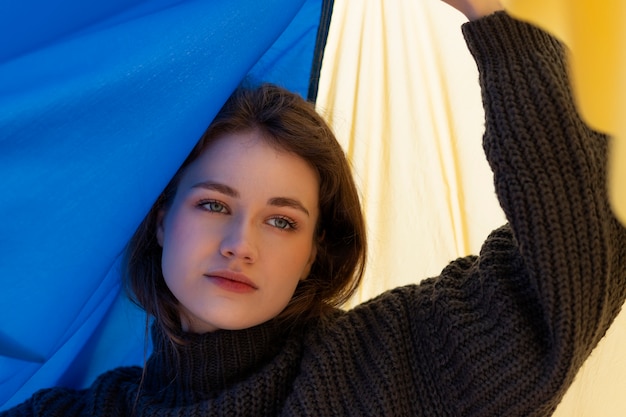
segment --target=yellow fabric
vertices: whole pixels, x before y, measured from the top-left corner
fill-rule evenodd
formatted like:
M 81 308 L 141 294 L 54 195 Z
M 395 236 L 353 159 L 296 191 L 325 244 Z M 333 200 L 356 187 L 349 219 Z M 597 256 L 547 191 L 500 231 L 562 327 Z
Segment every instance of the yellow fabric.
M 502 0 L 503 5 L 514 16 L 534 23 L 553 33 L 567 44 L 571 50 L 570 61 L 573 83 L 580 112 L 588 123 L 597 129 L 611 134 L 616 138 L 612 144 L 609 177 L 610 194 L 615 212 L 626 225 L 626 28 L 626 1 L 619 0 Z
M 504 222 L 504 216 L 495 198 L 491 174 L 482 152 L 483 113 L 475 65 L 462 38 L 460 27 L 465 18 L 438 0 L 378 0 L 358 1 L 336 0 L 320 80 L 318 108 L 334 128 L 353 164 L 366 212 L 370 246 L 367 272 L 364 283 L 351 305 L 368 299 L 387 289 L 435 275 L 453 258 L 477 252 L 486 235 Z M 622 314 L 583 370 L 557 412 L 556 417 L 626 416 L 626 357 L 619 353 L 626 344 L 626 314 Z

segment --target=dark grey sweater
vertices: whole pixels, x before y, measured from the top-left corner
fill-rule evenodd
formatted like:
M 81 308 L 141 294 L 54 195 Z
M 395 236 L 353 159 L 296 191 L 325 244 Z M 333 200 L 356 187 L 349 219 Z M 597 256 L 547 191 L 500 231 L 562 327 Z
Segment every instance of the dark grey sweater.
M 176 352 L 156 328 L 153 332 L 155 351 L 149 359 L 139 397 L 137 392 L 143 372 L 139 367 L 119 368 L 104 374 L 87 390 L 77 391 L 56 388 L 37 392 L 31 399 L 1 416 L 43 415 L 52 416 L 111 416 L 124 415 L 155 416 L 544 416 L 551 414 L 586 358 L 605 333 L 624 301 L 626 288 L 626 232 L 612 216 L 606 196 L 605 174 L 607 138 L 587 128 L 578 117 L 569 91 L 562 46 L 543 32 L 499 13 L 465 25 L 462 29 L 479 68 L 486 114 L 485 152 L 494 172 L 497 193 L 509 224 L 491 233 L 478 256 L 454 260 L 436 277 L 415 285 L 394 289 L 348 312 L 338 312 L 326 322 L 284 328 L 271 322 L 243 331 L 220 331 L 203 335 L 188 335 L 189 343 Z

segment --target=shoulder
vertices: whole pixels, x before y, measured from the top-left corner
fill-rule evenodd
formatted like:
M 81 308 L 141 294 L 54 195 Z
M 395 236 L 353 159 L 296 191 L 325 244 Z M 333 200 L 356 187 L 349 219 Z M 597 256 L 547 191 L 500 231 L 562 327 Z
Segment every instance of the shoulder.
M 313 335 L 327 342 L 336 338 L 353 343 L 366 337 L 385 335 L 389 338 L 400 337 L 404 334 L 418 332 L 447 316 L 454 316 L 457 309 L 479 308 L 482 304 L 491 305 L 498 293 L 508 290 L 499 287 L 505 284 L 509 285 L 526 277 L 526 269 L 516 240 L 510 227 L 506 225 L 493 231 L 485 241 L 481 249 L 480 256 L 470 255 L 453 260 L 445 266 L 438 276 L 425 279 L 417 283 L 391 289 L 348 311 L 337 311 L 322 325 L 314 326 Z
M 2 417 L 35 416 L 49 417 L 64 416 L 103 416 L 108 415 L 106 409 L 112 404 L 122 401 L 122 398 L 128 398 L 127 391 L 137 389 L 142 372 L 140 367 L 121 367 L 104 373 L 98 377 L 90 387 L 83 389 L 76 389 L 61 387 L 48 388 L 37 391 L 27 400 L 15 407 L 0 414 Z M 119 405 L 115 405 L 113 409 L 120 409 Z

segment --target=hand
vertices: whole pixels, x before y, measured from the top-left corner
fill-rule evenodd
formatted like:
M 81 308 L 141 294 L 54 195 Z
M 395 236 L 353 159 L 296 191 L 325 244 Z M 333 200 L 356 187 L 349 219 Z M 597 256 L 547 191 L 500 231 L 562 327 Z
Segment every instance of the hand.
M 470 21 L 475 20 L 493 13 L 497 11 L 504 10 L 499 0 L 441 0 L 463 13 Z

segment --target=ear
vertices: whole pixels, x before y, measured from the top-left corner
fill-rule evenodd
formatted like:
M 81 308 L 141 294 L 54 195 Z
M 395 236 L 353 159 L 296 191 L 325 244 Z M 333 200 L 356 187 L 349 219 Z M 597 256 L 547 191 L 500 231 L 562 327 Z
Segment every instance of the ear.
M 156 230 L 156 235 L 158 243 L 161 247 L 163 247 L 164 237 L 164 229 L 165 209 L 160 209 L 157 215 Z

